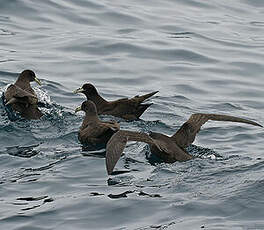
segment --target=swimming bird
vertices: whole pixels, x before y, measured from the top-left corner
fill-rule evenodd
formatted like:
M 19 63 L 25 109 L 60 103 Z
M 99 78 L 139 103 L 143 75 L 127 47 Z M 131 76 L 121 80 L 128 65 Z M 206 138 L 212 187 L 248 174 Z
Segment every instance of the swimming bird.
M 90 100 L 94 102 L 97 108 L 98 114 L 103 114 L 112 115 L 116 117 L 120 117 L 127 120 L 134 120 L 139 119 L 139 118 L 143 113 L 152 103 L 142 104 L 145 100 L 156 94 L 159 91 L 155 91 L 151 93 L 140 96 L 136 96 L 132 98 L 124 98 L 117 100 L 113 101 L 109 101 L 105 100 L 102 96 L 100 96 L 97 90 L 92 84 L 88 83 L 87 83 L 82 86 L 82 87 L 75 90 L 74 93 L 82 93 L 86 95 L 87 100 Z
M 38 99 L 35 92 L 34 91 L 31 87 L 30 82 L 36 81 L 39 85 L 41 85 L 40 81 L 32 70 L 24 70 L 18 77 L 18 78 L 15 83 L 10 85 L 7 89 L 4 94 L 4 104 L 7 108 L 7 109 L 11 107 L 14 110 L 18 112 L 23 117 L 27 119 L 38 119 L 43 115 L 39 109 L 37 103 L 38 103 Z
M 83 111 L 85 112 L 85 116 L 79 131 L 78 136 L 79 141 L 83 144 L 90 145 L 95 147 L 99 145 L 103 145 L 105 147 L 107 142 L 108 142 L 112 135 L 120 129 L 120 125 L 116 122 L 114 121 L 101 121 L 98 117 L 97 110 L 95 105 L 92 101 L 88 100 L 82 103 L 81 107 L 77 107 L 75 111 L 76 112 Z
M 155 155 L 162 160 L 167 163 L 172 163 L 178 161 L 185 161 L 189 160 L 194 157 L 186 151 L 186 147 L 187 147 L 194 142 L 196 135 L 199 131 L 201 127 L 205 123 L 210 120 L 217 121 L 224 121 L 237 122 L 249 124 L 256 126 L 263 127 L 263 126 L 253 121 L 228 115 L 208 114 L 197 113 L 190 116 L 187 122 L 185 122 L 175 134 L 171 136 L 163 135 L 165 134 L 151 132 L 150 134 L 138 132 L 131 131 L 121 130 L 115 133 L 111 138 L 107 144 L 106 151 L 106 166 L 109 176 L 112 172 L 123 151 L 128 141 L 135 141 L 144 142 L 149 144 L 151 153 Z

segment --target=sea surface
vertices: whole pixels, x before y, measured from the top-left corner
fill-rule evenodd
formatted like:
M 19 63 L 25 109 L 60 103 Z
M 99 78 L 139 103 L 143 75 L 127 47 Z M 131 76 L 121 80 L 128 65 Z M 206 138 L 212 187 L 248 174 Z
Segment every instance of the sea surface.
M 194 113 L 215 113 L 232 115 L 250 119 L 264 125 L 264 0 L 165 0 L 161 1 L 119 0 L 114 1 L 102 0 L 0 0 L 0 94 L 14 81 L 23 69 L 32 69 L 42 81 L 42 86 L 31 83 L 44 106 L 42 110 L 46 116 L 36 121 L 21 120 L 11 123 L 1 103 L 0 110 L 0 229 L 17 230 L 65 230 L 104 229 L 122 230 L 185 229 L 215 229 L 255 230 L 264 229 L 264 129 L 244 124 L 221 122 L 208 122 L 203 126 L 194 143 L 188 150 L 195 158 L 187 162 L 169 164 L 163 163 L 155 164 L 147 158 L 149 150 L 145 143 L 129 142 L 116 167 L 117 173 L 108 177 L 105 167 L 105 158 L 103 153 L 84 151 L 77 137 L 84 113 L 73 113 L 85 98 L 71 92 L 86 82 L 92 82 L 105 99 L 112 100 L 124 97 L 130 97 L 159 90 L 158 94 L 150 100 L 153 104 L 138 121 L 128 122 L 118 118 L 122 129 L 135 130 L 145 132 L 153 131 L 171 135 Z M 105 121 L 114 117 L 101 116 Z

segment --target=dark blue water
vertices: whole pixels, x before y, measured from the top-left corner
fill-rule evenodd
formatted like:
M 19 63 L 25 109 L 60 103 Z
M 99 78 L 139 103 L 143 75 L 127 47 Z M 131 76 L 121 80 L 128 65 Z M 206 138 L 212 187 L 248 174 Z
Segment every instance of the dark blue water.
M 142 131 L 156 131 L 171 135 L 195 112 L 222 113 L 252 119 L 264 125 L 264 16 L 264 0 L 207 1 L 197 0 L 136 1 L 52 0 L 41 1 L 25 0 L 0 0 L 0 88 L 2 93 L 8 84 L 13 83 L 22 69 L 32 69 L 42 81 L 42 87 L 33 85 L 45 107 L 41 109 L 46 115 L 38 121 L 26 121 L 10 122 L 2 106 L 0 109 L 0 228 L 12 230 L 89 229 L 243 229 L 264 229 L 264 179 L 264 148 L 263 143 L 264 129 L 247 125 L 219 122 L 208 122 L 200 132 L 194 144 L 188 151 L 198 157 L 193 160 L 182 163 L 152 165 L 146 158 L 149 149 L 142 143 L 132 143 L 127 146 L 124 156 L 119 160 L 116 169 L 126 173 L 107 177 L 104 157 L 83 150 L 76 137 L 84 114 L 74 114 L 74 109 L 84 100 L 83 96 L 75 95 L 71 92 L 86 82 L 92 82 L 107 100 L 159 90 L 159 94 L 151 100 L 154 104 L 142 115 L 142 120 L 129 123 L 121 120 L 121 128 Z

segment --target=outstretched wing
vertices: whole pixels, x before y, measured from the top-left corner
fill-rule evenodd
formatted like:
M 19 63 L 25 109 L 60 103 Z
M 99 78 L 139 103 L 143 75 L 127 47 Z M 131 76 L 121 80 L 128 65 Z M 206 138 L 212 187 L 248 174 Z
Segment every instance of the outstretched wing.
M 227 115 L 209 114 L 205 114 L 197 113 L 199 114 L 194 114 L 190 116 L 189 120 L 183 124 L 180 128 L 172 137 L 177 144 L 179 146 L 183 148 L 188 147 L 195 139 L 196 134 L 198 133 L 202 125 L 206 123 L 209 120 L 219 121 L 223 121 L 236 122 L 249 124 L 262 127 L 261 125 L 253 121 L 252 121 L 245 119 Z
M 144 142 L 150 144 L 155 144 L 154 141 L 148 134 L 144 133 L 129 131 L 119 130 L 121 131 L 116 132 L 107 143 L 106 152 L 106 166 L 108 174 L 109 175 L 112 173 L 115 166 L 121 155 L 122 154 L 127 142 L 130 141 L 135 141 Z

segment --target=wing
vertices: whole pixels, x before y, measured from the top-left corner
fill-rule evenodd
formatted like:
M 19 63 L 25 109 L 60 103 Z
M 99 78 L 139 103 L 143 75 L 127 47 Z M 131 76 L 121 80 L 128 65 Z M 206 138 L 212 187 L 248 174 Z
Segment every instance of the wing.
M 37 103 L 37 97 L 35 95 L 28 92 L 15 85 L 11 84 L 7 89 L 5 93 L 5 96 L 7 100 L 7 104 L 11 99 L 11 102 L 9 104 L 17 102 L 24 103 L 28 103 L 33 104 Z
M 136 96 L 132 98 L 128 99 L 129 98 L 124 98 L 114 101 L 110 102 L 111 106 L 112 107 L 108 107 L 111 109 L 111 114 L 115 116 L 121 116 L 126 119 L 131 120 L 136 119 L 152 104 L 145 104 L 147 105 L 141 104 L 141 103 L 145 101 L 147 99 L 156 94 L 159 91 L 156 91 L 151 93 L 140 96 Z M 132 114 L 132 118 L 131 116 Z
M 112 120 L 111 121 L 103 122 L 102 123 L 109 128 L 114 131 L 118 131 L 120 128 L 119 122 L 118 124 L 116 121 Z
M 122 154 L 127 142 L 130 141 L 135 141 L 144 142 L 150 144 L 155 144 L 154 141 L 148 134 L 144 133 L 129 131 L 120 130 L 112 136 L 110 140 L 108 141 L 106 149 L 106 166 L 108 174 L 109 175 L 112 173 L 115 166 L 121 155 Z
M 24 90 L 17 86 L 12 84 L 12 85 L 9 86 L 6 93 L 12 94 L 12 97 L 32 97 L 37 98 L 36 95 L 30 93 Z
M 80 130 L 79 134 L 81 138 L 81 139 L 86 140 L 88 140 L 90 138 L 96 138 L 102 136 L 109 128 L 108 126 L 101 124 L 97 124 L 96 126 L 92 125 L 88 125 L 88 126 Z
M 196 134 L 198 133 L 202 125 L 206 123 L 208 120 L 219 121 L 223 121 L 236 122 L 249 124 L 262 127 L 261 125 L 253 121 L 252 121 L 245 119 L 232 116 L 225 115 L 211 114 L 205 114 L 197 113 L 199 114 L 194 114 L 190 116 L 189 120 L 183 124 L 180 128 L 172 137 L 176 142 L 178 146 L 182 147 L 183 148 L 188 147 L 195 139 Z
M 161 153 L 160 155 L 158 150 L 158 152 L 154 152 L 159 158 L 164 160 L 167 163 L 173 163 L 176 161 L 186 161 L 191 159 L 194 158 L 183 149 L 178 146 L 177 143 L 176 143 L 171 140 L 172 141 L 168 142 L 157 141 L 156 146 L 159 146 L 159 149 L 163 151 Z
M 120 116 L 120 114 L 126 114 L 133 113 L 137 105 L 137 102 L 127 98 L 124 98 L 120 99 L 110 102 L 111 106 L 110 105 L 109 109 L 114 116 Z

